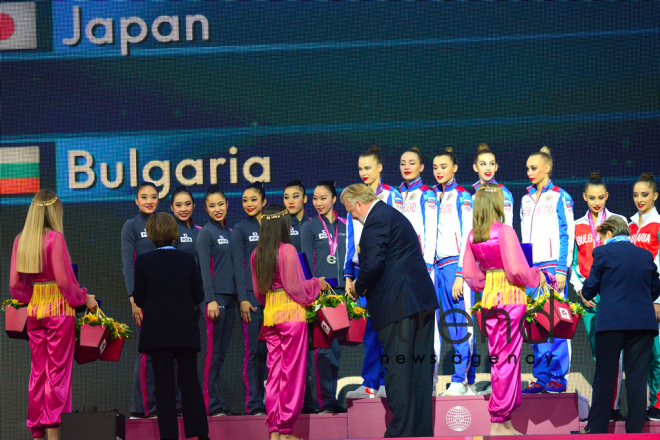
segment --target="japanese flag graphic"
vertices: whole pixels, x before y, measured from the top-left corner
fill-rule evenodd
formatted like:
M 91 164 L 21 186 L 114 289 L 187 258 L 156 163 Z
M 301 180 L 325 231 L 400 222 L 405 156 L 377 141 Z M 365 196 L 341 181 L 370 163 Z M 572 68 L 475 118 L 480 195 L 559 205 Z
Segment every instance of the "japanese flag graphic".
M 34 2 L 0 2 L 0 50 L 37 49 L 36 5 Z

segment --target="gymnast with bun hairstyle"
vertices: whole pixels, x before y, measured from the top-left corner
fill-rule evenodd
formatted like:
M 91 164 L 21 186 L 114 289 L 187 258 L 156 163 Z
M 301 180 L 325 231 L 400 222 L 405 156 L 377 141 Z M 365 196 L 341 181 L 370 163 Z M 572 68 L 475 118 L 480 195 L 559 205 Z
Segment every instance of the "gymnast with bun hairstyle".
M 478 174 L 479 180 L 472 185 L 476 193 L 480 186 L 485 183 L 492 183 L 496 185 L 502 190 L 504 197 L 504 206 L 505 224 L 509 226 L 513 226 L 513 209 L 514 203 L 512 193 L 502 184 L 498 183 L 495 179 L 495 175 L 499 168 L 494 152 L 489 147 L 487 144 L 483 143 L 478 146 L 474 159 L 473 170 Z
M 633 187 L 633 199 L 638 211 L 631 219 L 630 227 L 631 233 L 631 240 L 636 246 L 641 247 L 651 252 L 656 266 L 660 273 L 660 215 L 655 206 L 658 196 L 657 184 L 652 172 L 643 172 Z M 652 420 L 660 420 L 660 340 L 657 335 L 654 340 L 649 371 L 650 404 L 648 410 L 647 417 Z M 657 319 L 660 323 L 660 298 L 654 304 Z
M 556 276 L 557 286 L 557 293 L 567 296 L 566 281 L 568 270 L 573 260 L 573 253 L 575 228 L 573 210 L 573 200 L 567 192 L 553 183 L 550 177 L 553 169 L 553 161 L 549 147 L 544 146 L 538 151 L 530 155 L 526 163 L 527 175 L 531 183 L 521 201 L 521 223 L 522 243 L 532 243 L 534 267 L 538 267 Z M 532 345 L 535 359 L 533 371 L 536 381 L 532 381 L 527 389 L 522 391 L 526 394 L 533 394 L 546 391 L 553 393 L 565 392 L 567 383 L 566 377 L 570 366 L 570 340 L 555 337 L 553 342 L 548 342 Z M 528 289 L 528 293 L 536 297 L 540 294 L 540 290 Z M 549 366 L 547 359 L 552 359 Z
M 476 353 L 476 343 L 473 330 L 468 332 L 466 314 L 454 312 L 459 309 L 468 313 L 474 303 L 474 293 L 463 280 L 462 271 L 462 262 L 467 239 L 473 223 L 472 198 L 469 192 L 456 182 L 455 174 L 458 170 L 458 164 L 453 148 L 447 147 L 433 159 L 433 173 L 437 183 L 432 189 L 436 194 L 440 204 L 437 237 L 437 246 L 434 270 L 436 293 L 446 315 L 444 323 L 452 323 L 446 327 L 452 341 L 464 341 L 459 343 L 454 343 L 455 356 L 460 356 L 462 362 L 454 364 L 455 370 L 451 379 L 451 384 L 444 394 L 448 396 L 465 395 L 476 395 L 476 367 L 470 360 Z M 440 359 L 441 347 L 441 339 L 439 333 L 436 333 L 434 343 L 436 356 Z M 437 311 L 438 321 L 441 314 Z

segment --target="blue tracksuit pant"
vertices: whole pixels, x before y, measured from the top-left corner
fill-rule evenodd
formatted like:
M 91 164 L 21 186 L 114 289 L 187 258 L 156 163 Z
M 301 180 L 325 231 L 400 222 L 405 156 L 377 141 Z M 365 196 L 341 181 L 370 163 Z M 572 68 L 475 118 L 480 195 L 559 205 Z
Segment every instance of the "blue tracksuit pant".
M 365 352 L 363 361 L 362 374 L 363 381 L 362 385 L 376 390 L 381 386 L 385 386 L 385 370 L 381 362 L 381 356 L 383 353 L 383 348 L 378 337 L 378 332 L 374 331 L 371 326 L 371 320 L 370 317 L 367 321 L 363 342 Z M 368 309 L 366 297 L 360 297 L 360 305 Z M 359 273 L 359 269 L 355 268 L 355 273 L 355 280 Z
M 464 281 L 463 286 L 463 297 L 457 300 L 453 300 L 452 291 L 458 266 L 457 257 L 448 257 L 438 262 L 434 267 L 434 282 L 439 303 L 442 305 L 442 311 L 437 311 L 438 327 L 435 337 L 434 345 L 437 361 L 436 366 L 440 364 L 440 356 L 442 345 L 442 339 L 452 344 L 454 348 L 454 354 L 453 358 L 454 370 L 452 377 L 452 383 L 461 383 L 474 384 L 476 377 L 476 368 L 471 362 L 472 356 L 477 355 L 476 342 L 474 335 L 474 323 L 471 329 L 466 326 L 457 326 L 453 324 L 464 324 L 468 322 L 466 316 L 456 311 L 463 310 L 468 314 L 474 302 L 474 293 Z M 464 342 L 456 342 L 464 339 Z
M 537 383 L 543 386 L 554 380 L 563 385 L 567 384 L 566 376 L 569 372 L 571 351 L 570 340 L 555 337 L 554 341 L 550 338 L 546 343 L 534 344 L 533 349 L 534 358 L 533 373 Z M 547 262 L 543 263 L 534 264 L 535 267 L 542 267 L 554 275 L 556 272 L 556 262 Z M 527 288 L 527 294 L 535 297 L 539 295 L 539 290 L 535 288 Z M 563 292 L 564 297 L 567 295 L 568 283 Z M 547 360 L 550 359 L 549 366 Z

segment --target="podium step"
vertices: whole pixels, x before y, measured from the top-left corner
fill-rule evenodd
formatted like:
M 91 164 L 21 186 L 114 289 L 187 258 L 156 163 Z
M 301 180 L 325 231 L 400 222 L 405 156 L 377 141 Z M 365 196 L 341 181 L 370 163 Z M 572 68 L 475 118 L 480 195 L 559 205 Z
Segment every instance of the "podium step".
M 568 434 L 580 428 L 580 420 L 587 417 L 589 408 L 588 399 L 576 393 L 523 395 L 521 406 L 513 413 L 512 422 L 515 429 L 524 434 L 539 435 L 539 434 L 554 435 Z M 434 435 L 439 437 L 448 436 L 488 436 L 490 432 L 490 416 L 487 409 L 489 396 L 433 397 L 434 427 Z M 348 401 L 348 438 L 370 438 L 381 437 L 392 416 L 386 399 L 360 399 Z

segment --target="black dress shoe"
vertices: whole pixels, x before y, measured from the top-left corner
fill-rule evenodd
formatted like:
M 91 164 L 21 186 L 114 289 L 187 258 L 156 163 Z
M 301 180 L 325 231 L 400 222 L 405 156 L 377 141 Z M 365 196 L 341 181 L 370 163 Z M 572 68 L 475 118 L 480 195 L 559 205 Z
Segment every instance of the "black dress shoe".
M 626 418 L 623 414 L 622 416 L 620 409 L 616 409 L 615 411 L 614 408 L 611 412 L 610 421 L 616 421 L 614 422 L 621 421 L 626 421 Z
M 347 413 L 347 410 L 339 405 L 339 404 L 334 403 L 332 404 L 325 405 L 321 411 L 321 413 L 332 413 L 336 414 L 343 413 Z

